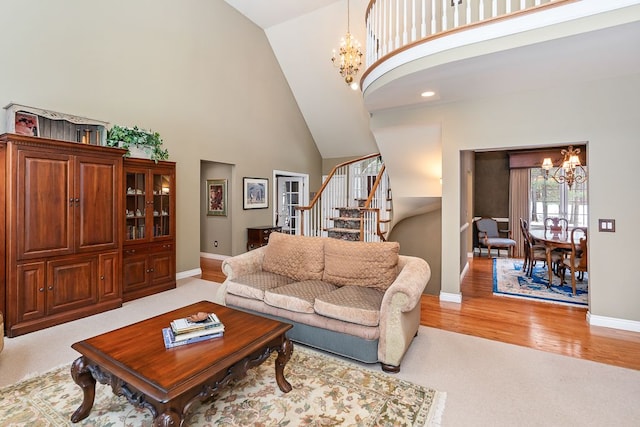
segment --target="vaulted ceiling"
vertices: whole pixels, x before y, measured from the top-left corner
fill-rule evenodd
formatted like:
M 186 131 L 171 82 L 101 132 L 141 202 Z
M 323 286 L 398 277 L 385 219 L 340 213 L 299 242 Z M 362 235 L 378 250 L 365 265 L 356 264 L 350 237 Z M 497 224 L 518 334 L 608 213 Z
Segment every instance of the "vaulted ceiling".
M 521 90 L 557 86 L 576 79 L 587 81 L 640 72 L 640 22 L 636 16 L 623 25 L 616 25 L 621 19 L 619 15 L 604 16 L 590 23 L 590 31 L 542 31 L 537 42 L 524 45 L 506 45 L 491 52 L 480 54 L 481 49 L 449 62 L 438 64 L 428 63 L 428 56 L 414 58 L 404 71 L 398 66 L 398 77 L 382 85 L 376 82 L 364 93 L 350 90 L 329 59 L 347 28 L 347 0 L 224 0 L 264 30 L 323 158 L 351 157 L 380 151 L 369 127 L 370 113 L 383 109 L 428 102 L 433 103 L 452 102 L 475 97 Z M 350 31 L 364 44 L 365 24 L 364 19 L 368 0 L 350 0 Z M 438 92 L 437 98 L 426 101 L 418 96 L 427 85 Z

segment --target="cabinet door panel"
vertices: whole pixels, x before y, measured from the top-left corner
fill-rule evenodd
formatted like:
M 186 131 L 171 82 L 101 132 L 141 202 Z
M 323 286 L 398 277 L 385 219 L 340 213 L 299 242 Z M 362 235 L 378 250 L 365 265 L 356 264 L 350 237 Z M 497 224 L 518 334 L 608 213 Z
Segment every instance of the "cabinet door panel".
M 73 165 L 71 156 L 20 150 L 18 156 L 18 167 L 17 180 L 18 202 L 17 229 L 18 259 L 25 259 L 46 256 L 55 256 L 73 253 L 73 237 L 72 216 L 70 212 L 73 208 L 72 183 Z
M 150 255 L 150 284 L 152 285 L 173 280 L 174 280 L 175 275 L 173 258 L 172 253 L 167 252 Z
M 115 252 L 108 253 L 99 255 L 98 290 L 99 300 L 116 299 L 121 297 L 121 289 L 119 285 L 120 277 L 120 272 L 118 264 L 118 253 Z
M 77 164 L 76 194 L 79 201 L 76 207 L 75 217 L 78 222 L 78 232 L 76 238 L 76 244 L 79 252 L 112 249 L 116 249 L 118 244 L 117 223 L 119 213 L 117 209 L 118 203 L 117 179 L 118 165 L 116 160 L 108 159 L 104 160 L 88 157 L 78 157 Z
M 147 254 L 140 254 L 136 255 L 125 256 L 123 259 L 123 291 L 126 292 L 129 290 L 144 287 L 147 282 Z
M 85 257 L 72 259 L 51 261 L 47 263 L 47 277 L 46 290 L 47 314 L 53 314 L 87 306 L 87 305 L 97 303 L 97 286 L 96 282 L 97 270 L 96 265 L 97 261 L 96 257 Z
M 43 317 L 45 314 L 45 262 L 34 263 L 18 265 L 17 270 L 17 291 L 16 295 L 17 317 L 16 322 L 22 322 Z

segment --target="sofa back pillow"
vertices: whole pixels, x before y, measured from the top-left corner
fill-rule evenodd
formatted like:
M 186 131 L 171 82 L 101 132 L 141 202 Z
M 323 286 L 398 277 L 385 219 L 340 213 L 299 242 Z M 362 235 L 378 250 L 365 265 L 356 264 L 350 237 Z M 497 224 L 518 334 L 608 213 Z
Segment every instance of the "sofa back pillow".
M 301 236 L 291 235 L 277 232 L 269 234 L 269 241 L 266 248 L 262 266 L 262 270 L 289 277 L 298 281 L 307 280 L 318 280 L 322 279 L 324 264 L 324 239 L 319 237 Z
M 340 286 L 351 285 L 369 287 L 385 291 L 394 281 L 398 274 L 399 242 L 355 242 L 329 238 L 325 242 L 325 264 L 323 280 Z

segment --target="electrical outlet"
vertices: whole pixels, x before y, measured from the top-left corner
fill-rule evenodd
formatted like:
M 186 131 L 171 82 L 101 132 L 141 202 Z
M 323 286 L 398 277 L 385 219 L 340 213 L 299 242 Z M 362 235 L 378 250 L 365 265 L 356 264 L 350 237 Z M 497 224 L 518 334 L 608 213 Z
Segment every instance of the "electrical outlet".
M 214 247 L 218 247 L 218 242 L 216 239 L 213 243 Z

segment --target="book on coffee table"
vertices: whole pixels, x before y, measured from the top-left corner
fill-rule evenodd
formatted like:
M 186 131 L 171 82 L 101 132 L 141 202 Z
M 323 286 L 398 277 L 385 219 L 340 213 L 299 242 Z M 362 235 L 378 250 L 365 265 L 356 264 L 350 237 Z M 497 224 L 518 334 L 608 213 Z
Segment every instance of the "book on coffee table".
M 223 332 L 219 332 L 211 333 L 204 335 L 197 336 L 179 341 L 175 341 L 175 336 L 171 328 L 167 327 L 162 329 L 164 344 L 167 349 L 208 340 L 218 338 L 223 336 Z
M 224 334 L 224 327 L 222 324 L 221 326 L 208 328 L 184 333 L 177 334 L 172 330 L 174 337 L 174 341 L 183 341 L 202 336 L 205 336 L 215 334 Z
M 223 325 L 215 314 L 216 313 L 196 313 L 196 314 L 183 318 L 173 320 L 170 325 L 175 335 L 196 331 L 219 327 Z

